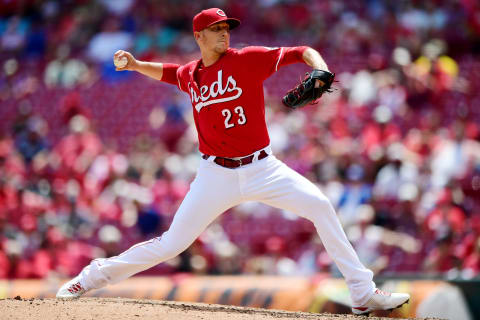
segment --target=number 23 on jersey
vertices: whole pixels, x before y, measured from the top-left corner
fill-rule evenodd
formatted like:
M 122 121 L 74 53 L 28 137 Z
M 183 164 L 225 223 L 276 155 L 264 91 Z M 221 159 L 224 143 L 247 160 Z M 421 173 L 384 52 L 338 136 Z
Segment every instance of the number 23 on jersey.
M 225 118 L 224 122 L 225 126 L 226 130 L 235 126 L 235 121 L 232 120 L 232 112 L 228 109 L 222 109 L 222 114 Z M 247 121 L 244 111 L 242 106 L 238 106 L 234 108 L 234 112 L 238 115 L 238 119 L 236 123 L 239 125 L 244 125 Z

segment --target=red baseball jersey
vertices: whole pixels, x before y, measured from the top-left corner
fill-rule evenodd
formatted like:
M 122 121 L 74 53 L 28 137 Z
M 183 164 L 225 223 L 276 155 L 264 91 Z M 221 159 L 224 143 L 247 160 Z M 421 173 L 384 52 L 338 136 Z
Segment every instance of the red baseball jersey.
M 179 89 L 189 94 L 192 103 L 195 123 L 198 134 L 200 152 L 204 154 L 230 158 L 246 156 L 269 145 L 270 141 L 265 120 L 265 111 L 263 89 L 263 82 L 282 66 L 293 63 L 303 61 L 302 57 L 304 50 L 308 47 L 282 47 L 278 48 L 256 47 L 248 47 L 241 49 L 229 48 L 212 66 L 204 67 L 200 59 L 181 66 L 165 63 L 162 81 L 178 85 Z

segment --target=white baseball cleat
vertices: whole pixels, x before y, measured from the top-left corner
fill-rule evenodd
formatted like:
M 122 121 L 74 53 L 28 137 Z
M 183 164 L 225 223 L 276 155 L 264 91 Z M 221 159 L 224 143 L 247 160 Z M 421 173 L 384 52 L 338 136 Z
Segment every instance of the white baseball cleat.
M 389 293 L 376 289 L 371 298 L 362 306 L 352 307 L 352 312 L 357 315 L 367 315 L 371 312 L 377 310 L 387 310 L 392 311 L 392 310 L 400 307 L 404 304 L 409 302 L 410 295 L 405 293 Z
M 58 291 L 56 295 L 56 298 L 67 299 L 74 299 L 78 298 L 88 291 L 81 284 L 79 280 L 79 277 L 77 276 L 63 285 L 62 286 Z

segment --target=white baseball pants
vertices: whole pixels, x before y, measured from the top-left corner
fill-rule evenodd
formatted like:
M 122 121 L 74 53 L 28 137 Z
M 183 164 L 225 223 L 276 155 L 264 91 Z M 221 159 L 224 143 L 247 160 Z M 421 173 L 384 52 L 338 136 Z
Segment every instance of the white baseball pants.
M 192 183 L 190 189 L 175 215 L 170 228 L 162 236 L 135 245 L 120 255 L 105 259 L 94 259 L 80 274 L 80 281 L 86 289 L 94 289 L 118 282 L 176 256 L 188 248 L 210 223 L 226 210 L 245 201 L 258 201 L 274 207 L 287 210 L 312 221 L 328 253 L 345 278 L 354 305 L 363 305 L 370 298 L 375 286 L 372 280 L 374 273 L 363 266 L 346 236 L 331 204 L 324 194 L 310 181 L 284 164 L 272 154 L 263 159 L 235 169 L 224 168 L 212 162 L 213 158 L 201 161 L 196 177 Z

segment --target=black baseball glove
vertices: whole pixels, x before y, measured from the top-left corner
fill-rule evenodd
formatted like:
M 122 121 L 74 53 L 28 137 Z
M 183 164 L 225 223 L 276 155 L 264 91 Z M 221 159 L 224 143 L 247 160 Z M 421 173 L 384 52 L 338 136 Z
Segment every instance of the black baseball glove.
M 294 88 L 287 92 L 287 93 L 282 100 L 284 105 L 290 108 L 295 109 L 304 106 L 309 103 L 313 104 L 317 103 L 320 97 L 326 92 L 332 92 L 331 86 L 334 80 L 335 74 L 327 71 L 315 69 L 310 73 L 306 73 L 305 79 L 298 85 Z M 316 88 L 315 86 L 316 80 L 320 80 L 323 84 Z

